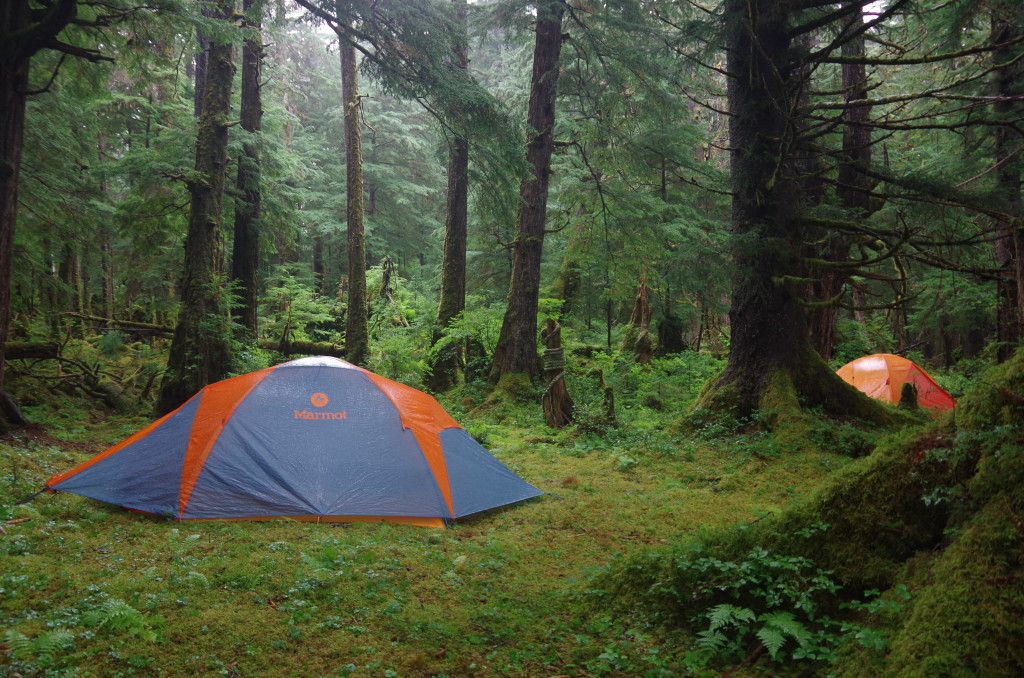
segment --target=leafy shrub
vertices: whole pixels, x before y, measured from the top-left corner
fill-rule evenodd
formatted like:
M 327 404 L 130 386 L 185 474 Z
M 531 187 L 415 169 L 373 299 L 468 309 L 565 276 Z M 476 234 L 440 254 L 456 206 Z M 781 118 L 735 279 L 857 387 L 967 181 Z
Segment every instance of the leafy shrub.
M 868 649 L 883 650 L 887 644 L 879 633 L 850 622 L 829 616 L 842 610 L 891 611 L 894 604 L 885 605 L 846 600 L 839 595 L 842 587 L 830 571 L 822 570 L 808 557 L 779 555 L 757 545 L 740 558 L 731 559 L 716 557 L 699 544 L 670 554 L 652 554 L 627 566 L 622 574 L 625 583 L 614 585 L 631 596 L 636 593 L 629 581 L 635 575 L 646 582 L 640 596 L 654 616 L 663 623 L 681 625 L 696 634 L 685 660 L 688 670 L 699 674 L 703 671 L 748 663 L 766 653 L 769 661 L 827 662 L 835 659 L 837 649 L 852 637 Z M 806 539 L 829 528 L 823 523 L 804 529 L 796 538 Z M 869 597 L 877 597 L 878 591 L 868 592 Z
M 879 436 L 877 431 L 864 430 L 853 423 L 833 420 L 823 417 L 816 417 L 816 424 L 810 434 L 810 441 L 823 450 L 855 458 L 865 456 L 870 453 L 876 444 Z

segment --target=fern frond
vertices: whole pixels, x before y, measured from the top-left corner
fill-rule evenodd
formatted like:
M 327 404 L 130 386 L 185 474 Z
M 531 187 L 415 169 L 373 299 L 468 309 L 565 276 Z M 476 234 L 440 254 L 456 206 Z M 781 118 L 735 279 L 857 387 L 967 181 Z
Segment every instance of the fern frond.
M 3 634 L 4 643 L 8 648 L 9 653 L 15 660 L 22 661 L 26 661 L 32 659 L 32 642 L 30 638 L 23 633 L 13 630 L 8 630 Z
M 31 641 L 31 648 L 36 657 L 36 663 L 44 667 L 52 666 L 55 660 L 61 652 L 73 646 L 75 635 L 67 629 L 58 628 L 42 632 Z
M 713 607 L 707 615 L 711 623 L 710 628 L 712 630 L 721 628 L 729 624 L 754 620 L 756 615 L 753 611 L 749 609 L 728 604 L 720 604 Z
M 778 651 L 782 648 L 787 638 L 775 626 L 764 626 L 757 630 L 755 635 L 763 644 L 768 651 L 772 659 L 776 659 Z
M 727 640 L 726 636 L 717 630 L 710 629 L 698 633 L 698 637 L 694 644 L 699 647 L 717 650 L 723 647 Z

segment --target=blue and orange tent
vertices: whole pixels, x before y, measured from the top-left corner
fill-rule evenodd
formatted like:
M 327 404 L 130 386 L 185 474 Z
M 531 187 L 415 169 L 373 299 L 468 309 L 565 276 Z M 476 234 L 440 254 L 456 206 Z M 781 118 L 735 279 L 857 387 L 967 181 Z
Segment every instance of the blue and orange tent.
M 189 520 L 286 518 L 334 522 L 382 520 L 442 527 L 446 521 L 543 494 L 486 451 L 429 395 L 335 358 L 316 357 L 295 360 L 209 385 L 175 411 L 73 469 L 50 478 L 45 489 L 75 493 L 135 510 Z

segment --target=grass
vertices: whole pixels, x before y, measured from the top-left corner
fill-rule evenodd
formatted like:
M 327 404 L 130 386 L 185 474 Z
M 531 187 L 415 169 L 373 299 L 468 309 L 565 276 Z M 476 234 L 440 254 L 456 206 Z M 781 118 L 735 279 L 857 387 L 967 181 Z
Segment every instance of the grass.
M 483 415 L 466 424 L 504 463 L 549 494 L 529 502 L 475 516 L 442 531 L 401 525 L 215 522 L 181 523 L 133 513 L 74 495 L 44 495 L 19 508 L 12 502 L 39 488 L 50 474 L 69 468 L 143 425 L 146 419 L 113 417 L 70 400 L 55 405 L 39 404 L 30 413 L 45 424 L 0 441 L 0 516 L 8 536 L 0 536 L 0 634 L 6 653 L 0 676 L 388 676 L 679 676 L 684 642 L 636 619 L 616 617 L 585 602 L 589 574 L 618 556 L 684 542 L 705 528 L 750 523 L 798 503 L 848 457 L 779 451 L 752 435 L 702 441 L 681 436 L 647 416 L 620 417 L 633 422 L 600 435 L 550 431 L 525 410 L 498 422 Z

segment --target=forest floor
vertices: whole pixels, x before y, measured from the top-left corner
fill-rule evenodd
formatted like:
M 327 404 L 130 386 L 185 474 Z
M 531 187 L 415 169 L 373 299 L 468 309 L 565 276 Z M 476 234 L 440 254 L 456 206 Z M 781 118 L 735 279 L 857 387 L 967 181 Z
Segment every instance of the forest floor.
M 0 622 L 6 654 L 0 675 L 159 676 L 641 676 L 673 676 L 686 644 L 636 620 L 614 617 L 588 594 L 592 575 L 619 555 L 654 550 L 696 538 L 703 528 L 745 525 L 800 501 L 849 458 L 826 453 L 779 452 L 748 436 L 693 439 L 649 420 L 595 434 L 553 431 L 536 422 L 474 420 L 466 425 L 506 465 L 549 494 L 531 501 L 465 519 L 444 530 L 401 525 L 215 522 L 183 523 L 126 511 L 75 495 L 43 495 L 20 507 L 13 503 L 41 486 L 51 474 L 70 468 L 147 423 L 146 417 L 125 418 L 68 398 L 60 406 L 31 408 L 30 414 L 43 423 L 0 439 L 0 554 Z

